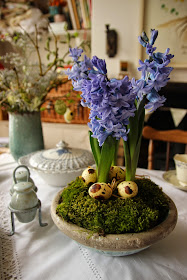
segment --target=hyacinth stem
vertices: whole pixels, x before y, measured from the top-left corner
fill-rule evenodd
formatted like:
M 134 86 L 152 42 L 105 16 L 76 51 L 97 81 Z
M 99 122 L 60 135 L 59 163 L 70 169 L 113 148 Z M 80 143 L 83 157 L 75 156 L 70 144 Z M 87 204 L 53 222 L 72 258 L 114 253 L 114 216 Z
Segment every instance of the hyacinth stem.
M 108 136 L 103 145 L 101 151 L 101 155 L 98 167 L 98 182 L 103 182 L 107 183 L 108 179 L 108 174 L 111 166 L 114 159 L 115 153 L 115 149 L 116 145 L 115 140 L 112 136 Z
M 138 163 L 141 144 L 142 132 L 143 127 L 144 123 L 145 111 L 144 107 L 145 103 L 145 97 L 140 103 L 135 114 L 135 116 L 129 119 L 129 123 L 128 127 L 130 130 L 127 141 L 124 141 L 124 154 L 125 158 L 126 176 L 126 180 L 129 181 L 134 181 L 135 179 L 136 171 Z
M 93 154 L 96 165 L 96 170 L 97 174 L 98 182 L 107 182 L 108 178 L 108 174 L 111 166 L 116 164 L 117 153 L 119 142 L 120 141 L 115 139 L 111 136 L 108 136 L 103 145 L 102 148 L 99 145 L 97 138 L 93 138 L 91 133 L 93 132 L 89 131 L 89 136 L 91 149 Z
M 121 140 L 115 140 L 117 139 L 113 138 L 115 143 L 115 151 L 113 160 L 111 164 L 111 166 L 115 166 L 117 161 L 117 157 L 119 145 L 119 141 Z
M 100 160 L 101 154 L 101 149 L 98 142 L 97 138 L 93 138 L 92 135 L 93 134 L 90 130 L 89 132 L 89 136 L 90 144 L 93 156 L 95 161 L 96 166 L 97 178 L 98 176 L 98 168 Z

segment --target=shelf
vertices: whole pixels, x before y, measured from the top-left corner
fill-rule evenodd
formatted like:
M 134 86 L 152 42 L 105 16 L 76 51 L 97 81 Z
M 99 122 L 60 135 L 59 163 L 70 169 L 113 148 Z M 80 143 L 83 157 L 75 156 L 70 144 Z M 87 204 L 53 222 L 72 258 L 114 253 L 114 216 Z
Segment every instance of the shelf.
M 53 22 L 55 23 L 50 23 L 49 33 L 51 33 L 51 28 L 52 30 L 53 31 L 55 35 L 64 35 L 67 33 L 64 30 L 64 28 L 66 24 L 66 22 Z M 83 34 L 87 33 L 89 34 L 91 33 L 91 29 L 81 29 L 79 30 L 69 30 L 67 31 L 71 34 L 75 34 L 73 33 L 78 32 L 79 34 Z

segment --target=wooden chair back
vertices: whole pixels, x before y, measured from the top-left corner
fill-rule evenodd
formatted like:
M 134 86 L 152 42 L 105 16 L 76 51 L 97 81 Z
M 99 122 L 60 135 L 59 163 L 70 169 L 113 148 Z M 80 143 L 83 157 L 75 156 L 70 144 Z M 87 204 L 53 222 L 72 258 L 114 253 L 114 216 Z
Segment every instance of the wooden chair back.
M 149 126 L 145 126 L 143 129 L 143 133 L 142 133 L 144 138 L 149 139 L 148 154 L 148 169 L 153 169 L 154 167 L 154 141 L 163 141 L 167 143 L 166 156 L 166 168 L 165 166 L 166 172 L 169 168 L 169 163 L 170 147 L 170 143 L 178 143 L 187 144 L 187 131 L 180 130 L 176 129 L 170 130 L 157 130 Z M 185 152 L 186 154 L 186 150 L 185 148 Z

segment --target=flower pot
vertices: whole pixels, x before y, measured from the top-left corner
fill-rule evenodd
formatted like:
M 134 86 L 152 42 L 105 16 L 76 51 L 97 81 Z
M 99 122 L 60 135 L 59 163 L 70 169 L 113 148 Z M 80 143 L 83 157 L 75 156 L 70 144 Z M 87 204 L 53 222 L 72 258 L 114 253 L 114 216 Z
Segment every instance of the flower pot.
M 147 231 L 138 233 L 112 234 L 106 234 L 106 236 L 99 236 L 98 234 L 94 234 L 89 230 L 80 227 L 74 224 L 65 221 L 56 214 L 56 209 L 60 199 L 62 192 L 62 190 L 57 193 L 52 202 L 51 209 L 51 215 L 54 222 L 60 231 L 72 239 L 84 246 L 88 248 L 96 251 L 103 254 L 111 256 L 124 256 L 136 253 L 147 248 L 153 244 L 166 237 L 172 232 L 175 227 L 177 220 L 177 210 L 172 200 L 168 196 L 169 204 L 169 211 L 168 215 L 164 221 L 155 227 Z
M 35 112 L 31 113 L 26 113 L 22 114 L 16 113 L 9 113 L 9 143 L 10 151 L 15 160 L 17 161 L 20 157 L 36 151 L 44 149 L 44 145 L 42 128 L 41 123 L 40 112 Z

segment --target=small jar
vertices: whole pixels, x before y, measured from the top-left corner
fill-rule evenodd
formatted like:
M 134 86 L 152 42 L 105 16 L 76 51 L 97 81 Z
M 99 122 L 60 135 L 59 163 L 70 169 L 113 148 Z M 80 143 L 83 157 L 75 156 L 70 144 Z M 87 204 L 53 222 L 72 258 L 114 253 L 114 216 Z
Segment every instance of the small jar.
M 38 201 L 37 195 L 33 189 L 33 184 L 30 182 L 20 182 L 14 185 L 14 190 L 13 194 L 11 198 L 10 206 L 14 212 L 18 220 L 23 223 L 26 223 L 30 222 L 35 218 L 37 209 Z

